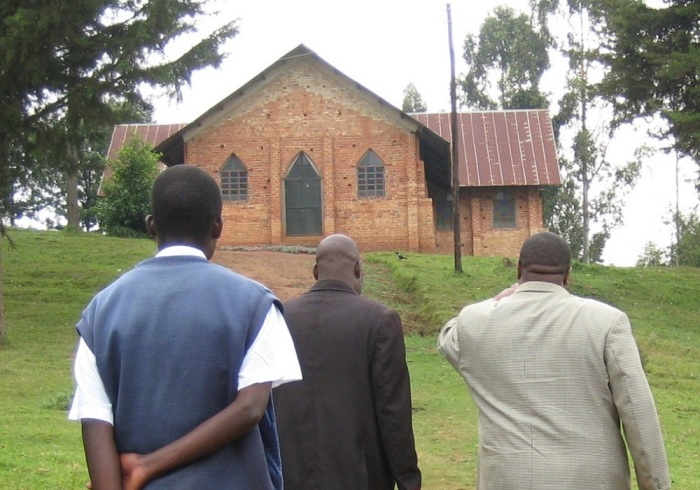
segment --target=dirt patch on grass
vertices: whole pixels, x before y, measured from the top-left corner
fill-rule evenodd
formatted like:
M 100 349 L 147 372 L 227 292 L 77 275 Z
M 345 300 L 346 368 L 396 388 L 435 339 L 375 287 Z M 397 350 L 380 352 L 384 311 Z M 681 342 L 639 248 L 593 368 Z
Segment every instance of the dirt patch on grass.
M 238 251 L 218 250 L 214 256 L 212 261 L 228 268 L 238 273 L 262 283 L 272 290 L 283 302 L 298 296 L 308 290 L 315 281 L 312 274 L 312 270 L 315 259 L 315 255 L 302 253 L 296 254 L 283 252 L 264 250 Z
M 243 275 L 258 281 L 270 288 L 283 302 L 303 294 L 315 283 L 311 270 L 315 262 L 315 255 L 311 253 L 294 253 L 254 249 L 252 250 L 218 250 L 214 256 L 212 261 Z M 365 262 L 363 268 L 365 276 L 365 285 L 363 289 L 363 295 L 373 298 L 398 311 L 406 332 L 421 333 L 424 329 L 422 319 L 417 315 L 414 302 L 410 294 L 397 289 L 393 283 L 390 270 L 383 264 Z

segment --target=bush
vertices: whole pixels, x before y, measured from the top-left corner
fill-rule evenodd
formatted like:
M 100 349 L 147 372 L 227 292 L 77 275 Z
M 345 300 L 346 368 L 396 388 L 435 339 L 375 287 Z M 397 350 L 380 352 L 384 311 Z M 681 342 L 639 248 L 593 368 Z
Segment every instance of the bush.
M 122 148 L 116 161 L 109 163 L 113 171 L 111 179 L 105 183 L 105 196 L 96 204 L 96 212 L 100 228 L 110 235 L 126 237 L 143 237 L 147 235 L 144 219 L 150 211 L 150 192 L 159 168 L 159 156 L 140 140 L 134 139 Z

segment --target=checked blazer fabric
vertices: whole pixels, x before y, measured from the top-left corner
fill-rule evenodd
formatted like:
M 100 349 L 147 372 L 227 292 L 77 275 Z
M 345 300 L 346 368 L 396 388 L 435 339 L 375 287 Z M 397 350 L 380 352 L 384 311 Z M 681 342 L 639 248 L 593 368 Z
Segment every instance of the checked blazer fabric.
M 438 339 L 438 349 L 463 377 L 478 408 L 479 416 L 479 461 L 477 489 L 482 490 L 579 490 L 630 489 L 630 473 L 625 439 L 633 458 L 640 490 L 669 489 L 671 484 L 659 420 L 628 318 L 623 312 L 600 302 L 571 295 L 562 287 L 550 283 L 533 281 L 520 284 L 512 295 L 500 300 L 490 300 L 467 306 L 443 327 Z

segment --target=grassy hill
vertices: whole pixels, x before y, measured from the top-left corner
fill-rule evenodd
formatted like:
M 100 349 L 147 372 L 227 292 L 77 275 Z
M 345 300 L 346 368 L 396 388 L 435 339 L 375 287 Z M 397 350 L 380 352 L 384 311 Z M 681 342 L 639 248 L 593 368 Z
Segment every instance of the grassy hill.
M 0 348 L 0 489 L 82 489 L 87 478 L 78 425 L 66 421 L 66 408 L 72 392 L 71 359 L 76 337 L 74 326 L 83 308 L 95 292 L 155 250 L 152 241 L 107 238 L 96 235 L 72 235 L 55 232 L 10 231 L 16 246 L 13 250 L 3 241 L 2 250 L 8 338 Z M 365 255 L 365 293 L 398 308 L 411 335 L 406 336 L 414 402 L 414 424 L 425 489 L 443 490 L 473 488 L 475 470 L 476 414 L 461 379 L 435 351 L 435 332 L 465 304 L 490 297 L 515 281 L 515 268 L 505 267 L 500 259 L 464 257 L 464 274 L 454 273 L 452 256 L 410 255 L 408 260 L 398 261 L 393 253 L 374 253 Z M 576 294 L 596 298 L 619 307 L 629 314 L 641 349 L 663 425 L 674 483 L 677 489 L 700 489 L 700 381 L 700 269 L 630 269 L 575 265 L 570 290 Z

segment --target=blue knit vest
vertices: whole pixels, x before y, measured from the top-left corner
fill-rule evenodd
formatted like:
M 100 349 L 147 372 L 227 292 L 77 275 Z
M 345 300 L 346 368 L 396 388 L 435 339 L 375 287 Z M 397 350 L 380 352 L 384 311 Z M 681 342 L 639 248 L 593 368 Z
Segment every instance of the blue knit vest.
M 280 304 L 268 289 L 258 283 L 198 257 L 177 256 L 147 259 L 96 295 L 85 310 L 76 329 L 96 356 L 98 369 L 113 408 L 116 445 L 119 452 L 149 453 L 177 439 L 229 405 L 236 398 L 238 374 L 246 351 L 255 338 L 272 303 Z M 150 482 L 147 489 L 273 489 L 260 432 L 257 427 L 213 455 Z

